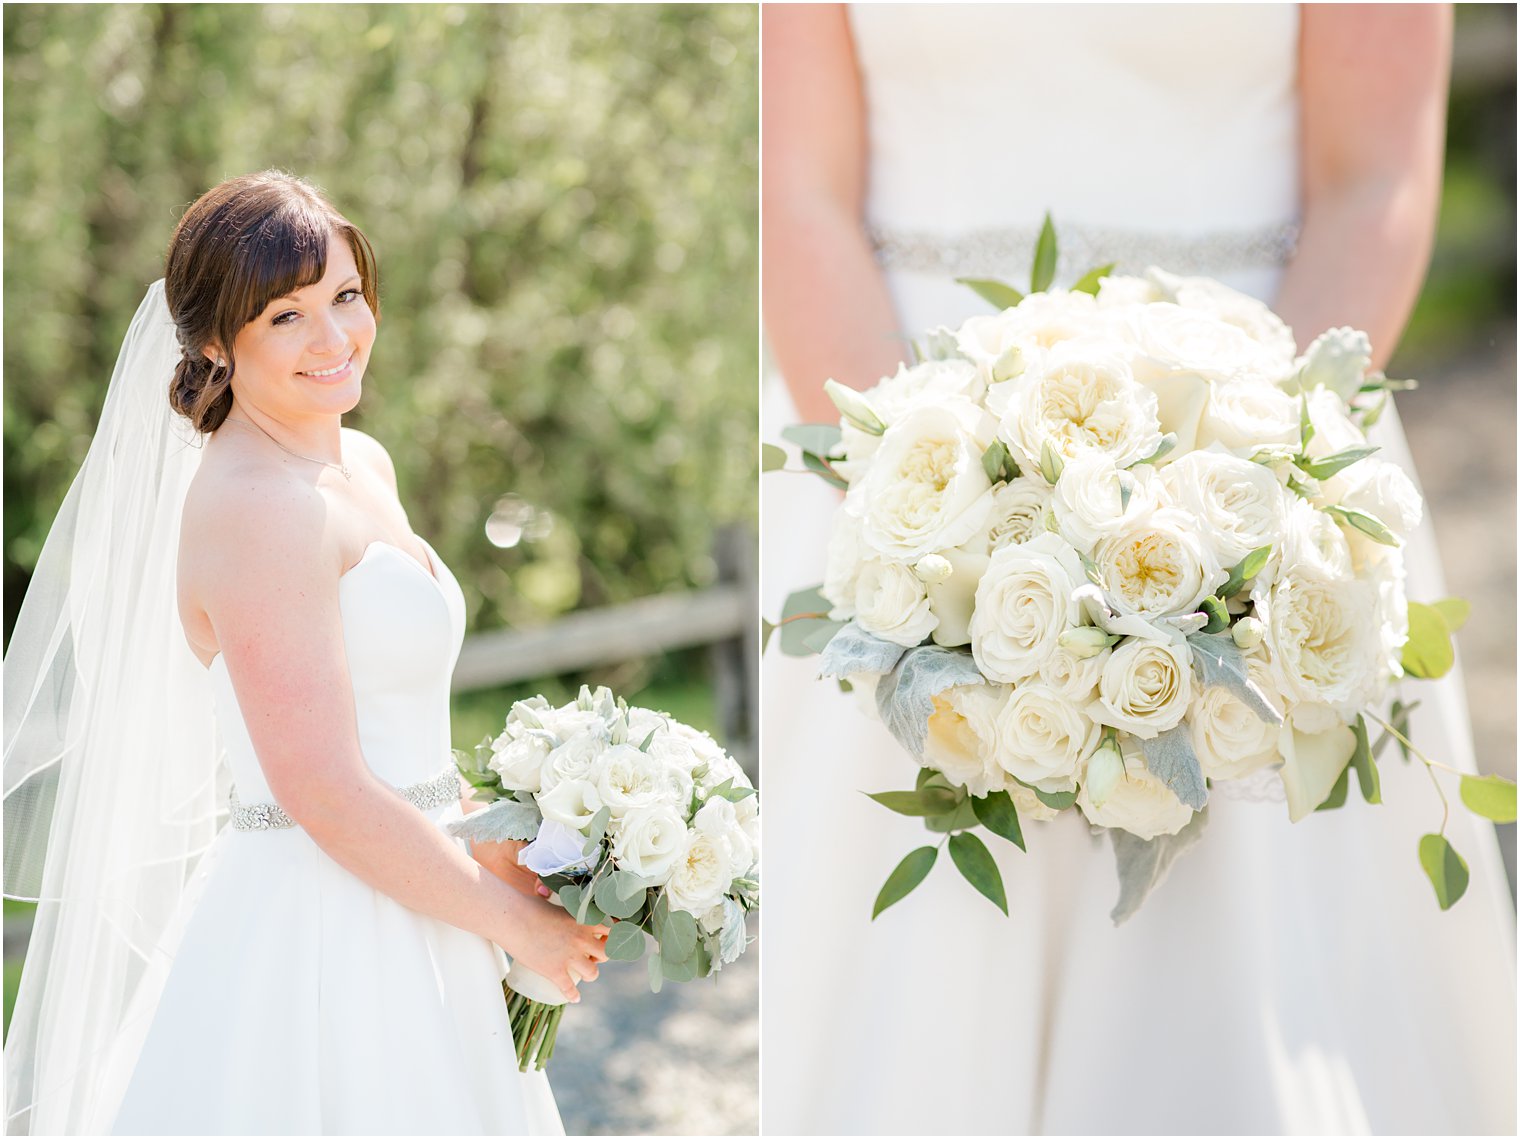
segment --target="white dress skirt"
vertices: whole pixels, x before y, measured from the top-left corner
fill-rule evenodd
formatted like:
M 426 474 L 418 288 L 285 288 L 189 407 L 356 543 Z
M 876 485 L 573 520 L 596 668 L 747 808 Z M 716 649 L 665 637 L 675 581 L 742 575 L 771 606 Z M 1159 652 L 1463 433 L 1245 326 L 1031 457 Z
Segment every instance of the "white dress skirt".
M 1515 1133 L 1514 917 L 1493 827 L 1455 807 L 1447 833 L 1473 871 L 1468 896 L 1443 915 L 1415 856 L 1419 836 L 1440 826 L 1440 805 L 1423 766 L 1383 753 L 1381 806 L 1360 803 L 1289 825 L 1283 803 L 1214 797 L 1206 834 L 1126 925 L 1109 921 L 1118 888 L 1111 852 L 1071 815 L 1026 827 L 1027 855 L 993 837 L 1011 912 L 1004 918 L 942 859 L 923 886 L 871 923 L 870 902 L 899 858 L 926 841 L 921 823 L 883 810 L 860 792 L 911 787 L 916 767 L 886 731 L 816 674 L 816 659 L 782 658 L 773 645 L 764 665 L 762 763 L 767 783 L 767 936 L 762 965 L 763 1127 L 767 1134 L 904 1134 Z M 850 12 L 870 124 L 869 220 L 905 336 L 991 310 L 953 277 L 1027 278 L 1041 215 L 1053 212 L 1063 248 L 1058 284 L 1103 261 L 1212 276 L 1270 302 L 1292 244 L 1297 202 L 1296 7 L 1280 5 L 874 5 Z M 773 618 L 788 592 L 818 583 L 836 494 L 816 479 L 770 474 L 762 482 L 762 607 Z M 1414 739 L 1433 757 L 1471 771 L 1472 749 L 1460 674 L 1412 686 Z M 1428 518 L 1409 541 L 1409 596 L 1430 601 L 1444 596 L 1434 531 Z M 797 415 L 775 376 L 764 398 L 762 438 L 772 442 Z M 1385 455 L 1413 471 L 1395 414 L 1373 432 Z
M 551 1091 L 543 1073 L 519 1074 L 500 983 L 507 965 L 498 947 L 478 936 L 408 909 L 336 864 L 298 827 L 264 829 L 265 805 L 272 803 L 221 656 L 210 666 L 219 724 L 240 805 L 199 864 L 174 926 L 150 966 L 111 1058 L 93 1133 L 217 1135 L 563 1135 Z M 439 826 L 460 814 L 449 746 L 449 680 L 464 632 L 464 602 L 458 584 L 429 546 L 430 568 L 396 546 L 376 541 L 340 581 L 340 605 L 362 751 L 377 776 L 405 794 Z

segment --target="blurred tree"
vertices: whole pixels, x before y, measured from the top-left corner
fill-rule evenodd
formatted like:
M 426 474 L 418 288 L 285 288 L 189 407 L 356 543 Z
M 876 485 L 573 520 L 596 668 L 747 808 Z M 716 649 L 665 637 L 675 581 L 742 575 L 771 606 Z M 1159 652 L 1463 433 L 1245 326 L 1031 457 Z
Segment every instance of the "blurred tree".
M 464 584 L 474 628 L 542 621 L 568 609 L 711 580 L 713 528 L 755 515 L 757 384 L 757 10 L 752 6 L 7 5 L 4 22 L 5 627 L 7 638 L 46 530 L 88 445 L 121 337 L 146 285 L 158 276 L 175 220 L 196 195 L 227 176 L 277 166 L 313 180 L 372 238 L 381 259 L 382 323 L 361 406 L 349 419 L 389 447 L 414 528 L 431 538 Z

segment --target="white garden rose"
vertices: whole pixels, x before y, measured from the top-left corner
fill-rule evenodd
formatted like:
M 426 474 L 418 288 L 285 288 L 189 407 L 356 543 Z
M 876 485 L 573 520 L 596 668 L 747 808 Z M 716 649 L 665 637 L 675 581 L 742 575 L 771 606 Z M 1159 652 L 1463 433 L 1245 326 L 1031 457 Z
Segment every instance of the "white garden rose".
M 1040 363 L 1052 348 L 1068 342 L 1110 340 L 1108 314 L 1099 310 L 1094 297 L 1084 293 L 1053 289 L 1040 293 L 1029 294 L 1015 307 L 995 315 L 969 319 L 957 334 L 957 346 L 962 353 L 978 364 L 989 377 L 999 373 L 997 363 L 1008 360 L 1009 349 L 1017 349 L 1024 369 Z M 998 384 L 989 389 L 989 406 L 1002 398 L 1005 390 Z
M 854 606 L 856 622 L 866 631 L 897 644 L 912 647 L 920 644 L 938 624 L 938 619 L 931 608 L 926 587 L 910 568 L 901 564 L 872 558 L 863 563 L 857 580 Z
M 965 786 L 973 796 L 982 796 L 1005 787 L 1006 777 L 996 758 L 998 746 L 997 716 L 1010 689 L 996 685 L 965 685 L 951 688 L 933 698 L 933 712 L 928 721 L 923 764 L 941 771 L 954 784 Z
M 1291 329 L 1263 302 L 1210 278 L 1175 276 L 1152 266 L 1146 276 L 1157 285 L 1158 299 L 1170 301 L 1185 309 L 1201 312 L 1238 328 L 1266 352 L 1266 357 L 1278 367 L 1280 377 L 1294 370 L 1297 347 Z
M 1010 782 L 1006 789 L 1022 822 L 1035 821 L 1048 821 L 1057 817 L 1060 812 L 1040 801 L 1034 790 L 1014 782 Z
M 679 811 L 667 805 L 633 809 L 626 814 L 615 831 L 612 842 L 612 854 L 618 867 L 644 878 L 653 886 L 664 885 L 685 848 L 688 830 Z
M 1189 714 L 1190 736 L 1204 775 L 1215 780 L 1238 779 L 1282 759 L 1278 750 L 1279 725 L 1264 721 L 1223 685 L 1199 687 Z M 1248 676 L 1280 715 L 1284 710 L 1281 700 L 1274 694 L 1272 678 L 1264 657 L 1247 657 Z
M 1378 519 L 1399 538 L 1406 538 L 1418 525 L 1423 515 L 1423 503 L 1419 492 L 1410 478 L 1398 465 L 1372 456 L 1354 463 L 1337 475 L 1338 505 L 1367 513 Z
M 577 777 L 563 777 L 551 788 L 536 795 L 536 802 L 544 818 L 549 819 L 576 830 L 581 830 L 589 824 L 603 805 L 595 785 L 589 778 Z
M 1307 411 L 1314 433 L 1305 450 L 1311 458 L 1318 459 L 1349 448 L 1365 445 L 1366 440 L 1362 430 L 1348 417 L 1346 404 L 1330 388 L 1318 387 L 1307 394 Z
M 862 546 L 860 537 L 861 525 L 858 518 L 846 510 L 837 510 L 834 515 L 830 536 L 826 551 L 824 580 L 819 592 L 831 603 L 830 617 L 834 620 L 847 621 L 855 616 L 856 584 L 867 552 Z
M 721 901 L 736 874 L 728 844 L 704 830 L 692 829 L 687 832 L 683 847 L 672 868 L 665 889 L 665 896 L 671 909 L 685 910 L 697 917 Z
M 541 789 L 541 769 L 552 749 L 551 738 L 547 732 L 513 726 L 493 740 L 489 766 L 499 777 L 503 787 L 509 791 L 525 790 L 536 793 Z
M 850 488 L 845 507 L 861 519 L 863 544 L 887 559 L 911 562 L 933 552 L 961 545 L 981 527 L 992 504 L 991 483 L 982 465 L 982 454 L 991 441 L 990 419 L 981 409 L 966 401 L 954 401 L 913 411 L 887 430 L 880 449 L 864 475 Z
M 1321 703 L 1346 713 L 1359 710 L 1375 697 L 1383 656 L 1377 589 L 1364 581 L 1324 577 L 1304 567 L 1282 573 L 1271 588 L 1265 608 L 1258 601 L 1258 614 L 1268 626 L 1274 691 L 1280 692 L 1289 704 Z
M 1100 281 L 1097 299 L 1100 308 L 1111 309 L 1147 304 L 1168 299 L 1153 281 L 1144 277 L 1121 275 L 1108 275 Z
M 1233 566 L 1253 550 L 1270 545 L 1275 555 L 1281 548 L 1288 504 L 1285 493 L 1271 469 L 1219 451 L 1193 451 L 1168 466 L 1161 476 L 1176 501 L 1195 516 L 1198 534 L 1222 567 Z
M 1080 764 L 1097 746 L 1101 729 L 1079 709 L 1047 685 L 1036 682 L 1016 687 L 997 716 L 999 746 L 996 759 L 1009 775 L 1048 792 L 1074 790 Z
M 735 817 L 744 834 L 749 841 L 753 856 L 748 866 L 738 868 L 737 873 L 742 877 L 757 864 L 760 847 L 760 837 L 758 796 L 751 795 L 734 804 Z M 749 786 L 747 779 L 742 785 Z
M 1302 566 L 1320 577 L 1348 578 L 1352 573 L 1352 560 L 1347 538 L 1333 518 L 1301 499 L 1288 500 L 1280 573 Z
M 600 802 L 609 809 L 612 820 L 619 820 L 632 809 L 660 804 L 675 806 L 689 801 L 692 785 L 690 774 L 683 766 L 666 764 L 652 752 L 647 753 L 630 744 L 612 746 L 600 757 L 590 772 Z
M 739 818 L 735 804 L 723 798 L 708 799 L 692 819 L 692 828 L 705 834 L 715 842 L 726 845 L 726 855 L 734 877 L 741 874 L 755 864 L 757 852 Z
M 567 738 L 561 734 L 562 743 L 548 754 L 540 770 L 540 793 L 546 793 L 565 780 L 580 780 L 586 778 L 592 766 L 609 745 L 609 736 L 603 720 L 598 716 L 594 722 Z
M 1193 818 L 1193 811 L 1147 768 L 1143 755 L 1138 748 L 1124 748 L 1123 753 L 1125 772 L 1109 792 L 1101 807 L 1094 806 L 1084 785 L 1079 791 L 1076 802 L 1084 817 L 1096 826 L 1122 829 L 1143 839 L 1149 840 L 1164 834 L 1176 834 Z
M 1015 683 L 1036 675 L 1057 648 L 1061 632 L 1080 621 L 1080 607 L 1071 595 L 1085 579 L 1079 556 L 1062 538 L 1047 533 L 1027 543 L 1002 548 L 993 554 L 979 584 L 970 629 L 973 656 L 981 673 L 993 680 Z
M 1128 465 L 1153 454 L 1162 442 L 1155 395 L 1136 382 L 1127 363 L 1108 346 L 1076 341 L 1058 344 L 1017 378 L 995 389 L 1000 398 L 1006 390 L 1006 407 L 999 413 L 989 399 L 989 409 L 1000 415 L 999 435 L 1008 445 L 1023 473 L 1039 472 L 1043 452 L 1047 444 L 1062 461 L 1093 453 L 1103 453 L 1119 466 Z
M 1064 647 L 1058 647 L 1045 662 L 1040 671 L 1040 679 L 1053 689 L 1064 699 L 1079 707 L 1084 706 L 1095 694 L 1099 679 L 1112 651 L 1111 647 L 1104 647 L 1091 657 L 1079 657 Z M 1093 633 L 1102 633 L 1089 626 Z
M 1200 538 L 1196 521 L 1185 511 L 1165 506 L 1095 545 L 1092 556 L 1105 594 L 1116 613 L 1138 615 L 1148 619 L 1195 611 L 1203 598 L 1225 582 L 1228 572 Z
M 1286 370 L 1278 354 L 1263 346 L 1240 328 L 1205 311 L 1160 301 L 1130 311 L 1135 348 L 1134 370 L 1137 379 L 1146 384 L 1158 376 L 1190 374 L 1214 383 L 1242 375 L 1265 375 Z
M 562 743 L 584 736 L 606 739 L 608 729 L 605 718 L 599 711 L 582 709 L 575 702 L 559 708 L 542 710 L 537 713 L 545 728 Z
M 1053 490 L 1051 502 L 1059 533 L 1075 549 L 1088 554 L 1103 539 L 1140 524 L 1166 502 L 1164 488 L 1156 471 L 1149 464 L 1122 471 L 1104 454 L 1082 455 L 1066 463 Z
M 889 428 L 917 408 L 935 406 L 952 399 L 979 401 L 984 394 L 985 386 L 975 367 L 963 360 L 928 360 L 914 366 L 900 365 L 896 373 L 860 395 L 884 425 Z M 860 430 L 846 420 L 841 422 L 841 444 L 846 457 L 842 464 L 835 464 L 847 481 L 854 481 L 865 461 L 872 458 L 881 445 L 883 436 Z
M 1087 713 L 1095 720 L 1144 739 L 1152 738 L 1180 724 L 1187 711 L 1194 692 L 1190 650 L 1180 636 L 1175 639 L 1129 637 L 1113 649 L 1099 677 L 1097 698 L 1088 706 Z
M 1217 443 L 1245 457 L 1258 447 L 1269 444 L 1297 445 L 1300 435 L 1299 402 L 1266 379 L 1248 376 L 1213 383 L 1195 443 L 1200 449 Z
M 994 489 L 992 506 L 985 526 L 986 552 L 990 553 L 1004 546 L 1027 542 L 1046 532 L 1045 513 L 1051 498 L 1051 489 L 1042 478 L 1022 475 Z

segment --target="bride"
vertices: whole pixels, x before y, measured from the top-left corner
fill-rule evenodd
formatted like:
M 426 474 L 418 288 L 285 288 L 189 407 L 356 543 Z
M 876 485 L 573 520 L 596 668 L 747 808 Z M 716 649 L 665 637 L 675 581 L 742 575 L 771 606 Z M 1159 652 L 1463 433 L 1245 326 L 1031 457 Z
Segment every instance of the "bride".
M 340 421 L 358 403 L 379 318 L 376 262 L 366 238 L 305 181 L 272 171 L 225 181 L 193 204 L 174 231 L 163 281 L 151 286 L 126 337 L 93 445 L 49 535 L 5 660 L 5 893 L 40 903 L 5 1054 L 8 1132 L 146 1134 L 550 1134 L 563 1132 L 545 1077 L 518 1074 L 501 986 L 506 952 L 574 997 L 577 982 L 596 978 L 606 930 L 585 928 L 541 898 L 507 844 L 477 847 L 474 859 L 441 826 L 465 808 L 449 753 L 448 682 L 464 631 L 464 597 L 446 566 L 408 524 L 385 449 Z
M 1469 897 L 1440 914 L 1415 859 L 1417 838 L 1440 822 L 1440 805 L 1422 770 L 1384 753 L 1382 806 L 1358 804 L 1290 826 L 1282 803 L 1216 799 L 1208 832 L 1129 923 L 1113 929 L 1107 914 L 1118 893 L 1111 860 L 1070 816 L 1026 831 L 1028 855 L 994 839 L 1012 916 L 1005 917 L 943 866 L 916 892 L 869 923 L 870 901 L 897 860 L 923 841 L 921 823 L 884 811 L 858 792 L 910 787 L 911 766 L 892 737 L 815 678 L 817 661 L 780 658 L 773 647 L 765 672 L 764 764 L 773 832 L 807 838 L 767 847 L 770 907 L 763 985 L 765 1130 L 775 1133 L 1514 1133 L 1514 918 L 1492 829 L 1455 808 L 1448 834 L 1473 868 Z M 1040 215 L 1053 211 L 1063 248 L 1058 285 L 1103 262 L 1214 277 L 1273 304 L 1305 346 L 1322 329 L 1345 323 L 1368 330 L 1382 364 L 1398 339 L 1429 257 L 1440 176 L 1450 12 L 1438 6 L 861 5 L 768 7 L 764 14 L 764 316 L 774 358 L 790 389 L 767 392 L 763 437 L 773 441 L 785 424 L 838 419 L 820 386 L 827 376 L 866 388 L 904 359 L 906 337 L 989 310 L 954 277 L 1027 278 Z M 762 490 L 763 593 L 772 616 L 788 592 L 819 582 L 835 494 L 814 478 L 773 473 Z M 1438 758 L 1471 771 L 1473 763 L 1459 676 L 1421 686 L 1413 733 Z M 1429 521 L 1410 540 L 1411 597 L 1444 596 Z M 1390 414 L 1373 442 L 1410 471 L 1402 433 Z

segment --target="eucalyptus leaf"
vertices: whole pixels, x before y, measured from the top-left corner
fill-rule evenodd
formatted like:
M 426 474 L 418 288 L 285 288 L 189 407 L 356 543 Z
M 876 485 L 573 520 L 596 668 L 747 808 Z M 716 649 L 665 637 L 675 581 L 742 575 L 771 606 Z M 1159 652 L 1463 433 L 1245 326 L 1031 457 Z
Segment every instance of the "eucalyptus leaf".
M 873 904 L 872 921 L 887 908 L 904 898 L 924 880 L 936 860 L 937 850 L 932 846 L 923 846 L 909 853 L 890 874 Z
M 1031 275 L 1031 292 L 1039 293 L 1048 289 L 1054 277 L 1057 261 L 1057 242 L 1056 235 L 1050 214 L 1046 212 L 1036 245 Z
M 664 975 L 662 958 L 657 949 L 647 957 L 648 978 L 651 992 L 656 994 L 660 992 L 663 984 Z
M 1474 813 L 1498 823 L 1512 823 L 1516 821 L 1516 784 L 1499 776 L 1462 775 L 1460 786 L 1460 795 L 1463 802 Z
M 1360 790 L 1363 800 L 1370 804 L 1381 803 L 1379 774 L 1371 753 L 1367 728 L 1364 717 L 1359 714 L 1353 727 L 1356 740 L 1356 747 L 1348 766 L 1356 771 Z
M 927 737 L 928 722 L 934 711 L 933 699 L 947 689 L 961 685 L 984 684 L 985 680 L 969 653 L 933 646 L 920 646 L 906 652 L 893 670 L 882 678 L 876 689 L 878 712 L 883 723 L 912 756 L 922 759 Z
M 1450 631 L 1445 618 L 1435 607 L 1410 600 L 1408 604 L 1408 637 L 1402 653 L 1402 665 L 1408 675 L 1431 680 L 1444 675 L 1451 669 L 1455 660 Z
M 972 797 L 971 802 L 977 818 L 988 830 L 1014 844 L 1022 850 L 1027 850 L 1015 806 L 1008 792 L 999 790 L 980 798 Z
M 599 846 L 605 836 L 607 827 L 611 818 L 611 812 L 609 807 L 603 806 L 593 815 L 586 832 L 587 836 L 582 853 L 588 856 Z
M 698 937 L 698 928 L 694 916 L 685 910 L 669 909 L 657 933 L 660 945 L 660 953 L 667 965 L 666 977 L 670 977 L 668 965 L 688 960 L 695 949 Z
M 1161 835 L 1149 840 L 1142 839 L 1119 828 L 1110 828 L 1108 832 L 1115 855 L 1120 887 L 1119 899 L 1110 916 L 1115 925 L 1121 924 L 1136 913 L 1146 898 L 1164 879 L 1175 860 L 1199 839 L 1207 823 L 1207 809 L 1196 813 L 1176 835 Z
M 606 939 L 605 950 L 610 960 L 631 961 L 636 960 L 644 954 L 646 947 L 646 933 L 635 924 L 625 921 L 620 921 L 613 924 Z
M 1434 889 L 1441 910 L 1448 910 L 1465 892 L 1469 879 L 1468 866 L 1443 835 L 1427 834 L 1419 840 L 1419 856 L 1421 864 Z
M 1223 686 L 1266 724 L 1280 725 L 1283 719 L 1249 675 L 1246 659 L 1228 631 L 1217 633 L 1196 632 L 1187 637 L 1187 642 L 1192 651 L 1192 662 L 1203 684 L 1210 686 Z
M 1081 277 L 1072 287 L 1071 292 L 1081 292 L 1096 296 L 1099 290 L 1102 279 L 1111 275 L 1117 263 L 1110 263 L 1090 270 Z
M 845 678 L 854 673 L 884 674 L 892 670 L 906 651 L 905 647 L 886 640 L 862 629 L 855 621 L 851 621 L 838 630 L 831 638 L 822 652 L 819 675 L 823 678 Z
M 620 898 L 632 898 L 645 893 L 651 884 L 648 880 L 628 870 L 617 870 L 610 875 Z
M 784 449 L 773 444 L 763 443 L 761 447 L 761 467 L 762 473 L 783 469 L 786 463 L 787 455 Z
M 572 884 L 561 886 L 556 892 L 556 897 L 566 911 L 573 915 L 578 911 L 581 903 L 583 890 L 581 886 Z
M 834 637 L 843 627 L 844 623 L 832 620 L 821 623 L 802 638 L 802 643 L 809 653 L 822 653 L 832 641 Z
M 848 490 L 848 484 L 831 466 L 826 460 L 811 452 L 804 451 L 802 455 L 803 466 L 806 470 L 816 473 L 827 483 L 837 489 Z
M 1471 613 L 1471 604 L 1464 599 L 1452 597 L 1440 600 L 1433 603 L 1431 607 L 1437 610 L 1446 622 L 1449 630 L 1454 633 L 1464 626 Z
M 1000 872 L 994 859 L 982 841 L 974 833 L 962 832 L 951 835 L 948 846 L 952 860 L 963 876 L 975 888 L 992 902 L 1007 916 L 1008 910 L 1006 896 Z
M 1023 294 L 1010 285 L 994 279 L 986 278 L 955 278 L 956 282 L 970 288 L 981 298 L 1000 310 L 1015 307 L 1023 300 Z
M 912 817 L 927 817 L 941 815 L 955 810 L 959 803 L 959 797 L 955 791 L 944 788 L 929 786 L 915 791 L 892 791 L 867 794 L 870 798 L 896 813 Z
M 808 656 L 815 652 L 803 643 L 809 635 L 821 629 L 833 627 L 837 624 L 829 619 L 828 614 L 833 605 L 815 587 L 791 593 L 784 602 L 779 629 L 781 651 L 788 656 Z
M 801 451 L 823 457 L 829 456 L 840 442 L 842 435 L 840 428 L 836 425 L 824 424 L 803 424 L 786 427 L 781 433 L 782 438 L 798 446 Z
M 512 799 L 500 799 L 484 810 L 474 812 L 448 825 L 449 834 L 477 842 L 530 841 L 536 837 L 541 820 L 540 812 L 535 808 Z
M 1149 770 L 1170 788 L 1179 800 L 1196 811 L 1201 810 L 1207 802 L 1208 790 L 1200 762 L 1193 747 L 1190 728 L 1185 722 L 1150 739 L 1139 739 Z
M 595 904 L 606 916 L 626 921 L 634 917 L 644 904 L 645 896 L 642 891 L 625 896 L 620 892 L 616 873 L 605 877 L 597 884 L 594 895 Z
M 691 952 L 678 962 L 663 957 L 663 968 L 666 979 L 678 982 L 689 982 L 707 974 L 710 970 L 710 961 L 703 945 L 695 944 Z

